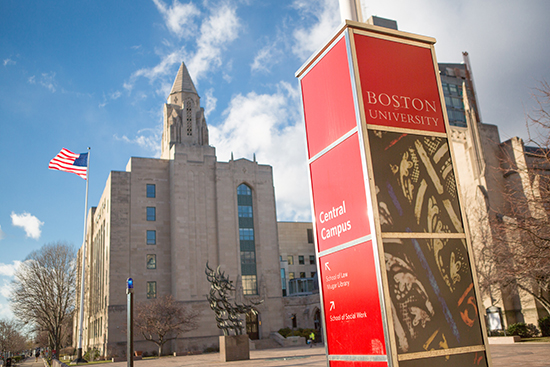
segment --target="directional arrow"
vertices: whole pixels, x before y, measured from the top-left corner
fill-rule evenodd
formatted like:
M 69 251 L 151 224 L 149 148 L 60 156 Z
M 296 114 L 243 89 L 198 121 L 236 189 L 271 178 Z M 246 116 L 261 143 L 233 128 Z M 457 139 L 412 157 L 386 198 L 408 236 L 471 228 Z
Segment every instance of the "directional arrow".
M 329 311 L 331 311 L 335 308 L 335 304 L 334 301 L 330 301 L 331 306 L 330 307 Z
M 324 264 L 325 270 L 327 270 L 331 271 L 330 267 L 328 266 L 329 262 L 325 262 Z

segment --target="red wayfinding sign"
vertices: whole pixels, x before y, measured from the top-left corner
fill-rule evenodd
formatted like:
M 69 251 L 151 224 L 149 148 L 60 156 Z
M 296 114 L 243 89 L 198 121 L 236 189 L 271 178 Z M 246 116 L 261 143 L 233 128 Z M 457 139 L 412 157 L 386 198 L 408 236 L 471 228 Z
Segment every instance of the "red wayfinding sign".
M 446 131 L 431 51 L 429 48 L 405 44 L 400 44 L 396 48 L 396 43 L 388 40 L 371 37 L 355 33 L 354 38 L 356 47 L 358 67 L 362 89 L 362 94 L 367 124 L 405 128 L 410 129 L 444 133 Z
M 447 141 L 447 124 L 436 72 L 433 39 L 348 21 L 334 38 L 296 74 L 300 80 L 308 150 L 308 159 L 319 274 L 324 337 L 326 341 L 328 366 L 347 367 L 438 366 L 443 359 L 448 367 L 470 365 L 464 361 L 475 361 L 476 365 L 488 366 L 478 316 L 464 320 L 460 300 L 453 297 L 469 290 L 470 304 L 476 303 L 471 274 L 463 273 L 461 283 L 449 284 L 444 261 L 434 262 L 432 236 L 451 252 L 464 241 L 459 205 L 452 202 L 456 190 Z M 423 226 L 425 211 L 424 195 L 432 207 L 449 213 L 448 217 L 441 216 L 442 225 L 457 231 L 454 242 L 439 240 L 442 236 Z M 417 231 L 427 238 L 416 240 L 410 233 Z M 468 262 L 463 245 L 459 253 L 463 262 Z M 382 236 L 385 227 L 392 235 Z M 470 313 L 478 312 L 470 306 Z
M 315 226 L 320 272 L 327 343 L 330 363 L 336 366 L 350 365 L 351 361 L 358 366 L 387 366 L 387 350 L 384 329 L 377 271 L 377 254 L 372 238 L 372 226 L 366 186 L 367 179 L 362 150 L 357 107 L 355 101 L 345 37 L 340 37 L 326 53 L 321 61 L 314 65 L 301 81 L 310 163 L 310 172 L 315 219 Z

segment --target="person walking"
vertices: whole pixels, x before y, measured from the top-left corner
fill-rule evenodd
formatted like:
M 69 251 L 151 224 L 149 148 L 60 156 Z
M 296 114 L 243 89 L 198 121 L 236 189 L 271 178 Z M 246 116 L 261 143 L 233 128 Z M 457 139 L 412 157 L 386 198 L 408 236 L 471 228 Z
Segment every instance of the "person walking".
M 35 354 L 35 362 L 38 362 L 38 358 L 40 355 L 40 350 L 38 349 L 36 349 Z
M 310 348 L 312 347 L 315 339 L 315 333 L 312 331 L 309 336 L 310 342 L 311 340 L 310 344 Z

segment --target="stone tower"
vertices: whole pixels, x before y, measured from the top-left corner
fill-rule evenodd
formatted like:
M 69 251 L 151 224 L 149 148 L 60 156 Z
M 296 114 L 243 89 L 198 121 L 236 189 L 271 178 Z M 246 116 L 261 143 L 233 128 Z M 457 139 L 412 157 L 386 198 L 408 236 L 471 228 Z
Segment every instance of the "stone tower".
M 182 62 L 170 93 L 167 102 L 164 106 L 164 126 L 161 147 L 161 158 L 166 159 L 170 159 L 170 150 L 175 144 L 192 145 L 208 145 L 208 130 L 204 115 L 204 110 L 200 105 L 200 98 L 187 69 L 184 63 Z

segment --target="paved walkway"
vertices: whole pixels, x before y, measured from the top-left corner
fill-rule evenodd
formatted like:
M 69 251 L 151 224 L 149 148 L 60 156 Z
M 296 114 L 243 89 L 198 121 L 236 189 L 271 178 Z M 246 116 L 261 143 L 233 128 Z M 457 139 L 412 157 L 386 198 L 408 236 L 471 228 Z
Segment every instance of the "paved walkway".
M 292 348 L 282 348 L 254 351 L 250 351 L 251 359 L 247 361 L 225 362 L 219 362 L 219 353 L 206 354 L 190 356 L 166 357 L 159 359 L 147 359 L 133 362 L 135 367 L 187 367 L 196 366 L 205 367 L 209 366 L 228 367 L 284 367 L 288 366 L 311 367 L 327 367 L 324 347 L 317 346 L 313 348 L 306 347 Z M 493 363 L 493 367 L 550 367 L 550 343 L 517 343 L 508 345 L 491 345 L 490 349 Z M 43 367 L 42 361 L 35 362 L 35 358 L 30 358 L 17 366 L 24 367 Z M 110 367 L 126 367 L 126 361 L 106 364 Z

